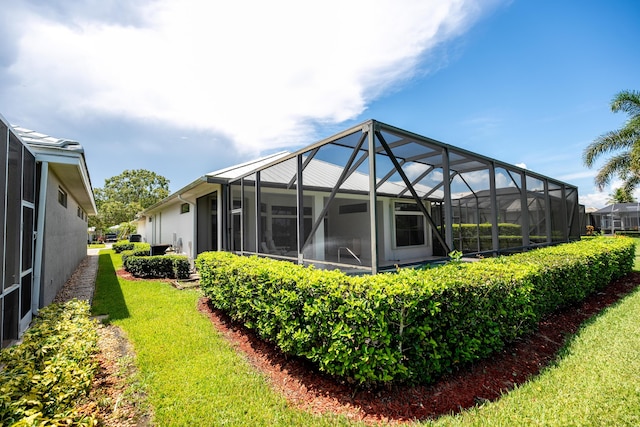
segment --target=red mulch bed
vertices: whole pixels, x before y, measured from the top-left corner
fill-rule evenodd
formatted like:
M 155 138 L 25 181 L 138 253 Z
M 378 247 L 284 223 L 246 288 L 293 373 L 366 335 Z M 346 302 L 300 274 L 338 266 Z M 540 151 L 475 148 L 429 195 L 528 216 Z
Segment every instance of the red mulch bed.
M 438 417 L 444 414 L 452 414 L 481 403 L 497 399 L 503 394 L 537 374 L 551 362 L 568 337 L 575 333 L 584 322 L 629 293 L 640 284 L 640 273 L 633 273 L 612 283 L 605 289 L 591 296 L 581 304 L 570 307 L 549 316 L 540 322 L 538 332 L 517 341 L 489 359 L 479 361 L 443 378 L 435 384 L 424 386 L 411 386 L 395 385 L 388 388 L 371 390 L 359 388 L 323 374 L 305 360 L 284 355 L 273 345 L 262 341 L 254 333 L 211 306 L 207 297 L 199 300 L 198 309 L 209 317 L 213 324 L 234 347 L 244 353 L 249 361 L 267 376 L 276 390 L 283 394 L 293 406 L 315 413 L 339 413 L 355 420 L 361 420 L 371 424 L 380 423 L 395 424 Z

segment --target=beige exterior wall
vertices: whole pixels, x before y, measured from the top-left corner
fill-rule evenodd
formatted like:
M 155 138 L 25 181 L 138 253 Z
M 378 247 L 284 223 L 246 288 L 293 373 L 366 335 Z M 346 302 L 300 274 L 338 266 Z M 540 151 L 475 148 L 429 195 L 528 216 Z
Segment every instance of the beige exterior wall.
M 86 214 L 81 219 L 78 215 L 78 204 L 64 187 L 57 176 L 50 171 L 47 182 L 46 197 L 47 202 L 44 235 L 44 247 L 42 277 L 43 291 L 41 295 L 41 307 L 50 304 L 59 290 L 73 273 L 79 264 L 87 256 L 87 227 Z M 67 203 L 66 207 L 58 202 L 58 191 L 59 187 L 67 193 Z

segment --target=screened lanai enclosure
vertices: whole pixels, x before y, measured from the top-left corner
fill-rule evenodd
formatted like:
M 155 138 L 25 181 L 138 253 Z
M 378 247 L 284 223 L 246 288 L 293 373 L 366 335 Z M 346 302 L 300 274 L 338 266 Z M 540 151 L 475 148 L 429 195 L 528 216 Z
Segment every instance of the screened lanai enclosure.
M 532 172 L 375 121 L 371 120 L 294 153 L 284 153 L 256 169 L 245 170 L 228 180 L 211 177 L 210 182 L 222 184 L 220 205 L 225 215 L 221 215 L 223 235 L 221 239 L 223 249 L 245 255 L 256 254 L 327 268 L 375 273 L 402 265 L 418 264 L 445 258 L 454 249 L 470 256 L 506 253 L 579 239 L 581 231 L 577 187 Z

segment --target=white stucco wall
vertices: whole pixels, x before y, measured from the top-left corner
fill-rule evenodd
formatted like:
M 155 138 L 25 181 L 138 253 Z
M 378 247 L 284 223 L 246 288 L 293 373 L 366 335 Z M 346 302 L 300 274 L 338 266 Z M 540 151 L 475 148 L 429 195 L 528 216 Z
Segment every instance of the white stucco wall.
M 46 193 L 43 266 L 41 278 L 44 290 L 41 294 L 41 306 L 51 303 L 59 290 L 73 273 L 79 264 L 87 255 L 87 221 L 77 215 L 78 204 L 67 191 L 67 207 L 62 206 L 58 201 L 58 187 L 66 191 L 55 174 L 49 172 Z
M 138 232 L 143 235 L 144 240 L 151 244 L 162 244 L 177 245 L 182 241 L 182 251 L 177 253 L 186 254 L 189 258 L 193 258 L 195 249 L 194 234 L 194 229 L 196 210 L 195 206 L 189 203 L 189 212 L 181 213 L 181 205 L 185 202 L 180 202 L 163 207 L 163 210 L 150 215 L 152 222 L 147 219 L 146 226 L 138 228 Z

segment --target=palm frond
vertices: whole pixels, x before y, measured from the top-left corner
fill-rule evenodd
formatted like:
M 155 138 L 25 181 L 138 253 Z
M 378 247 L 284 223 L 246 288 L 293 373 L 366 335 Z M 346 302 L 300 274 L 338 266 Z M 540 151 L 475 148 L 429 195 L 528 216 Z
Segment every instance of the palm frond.
M 640 176 L 636 173 L 634 173 L 623 183 L 623 187 L 624 191 L 631 195 L 636 188 L 637 188 L 640 183 Z
M 630 140 L 629 135 L 623 129 L 613 131 L 603 134 L 586 147 L 583 153 L 583 162 L 587 167 L 591 167 L 599 157 L 604 154 L 622 149 L 629 149 L 633 144 L 633 140 Z
M 625 90 L 618 93 L 614 98 L 611 103 L 611 111 L 616 112 L 622 111 L 632 116 L 636 116 L 640 115 L 640 92 L 636 91 L 629 90 Z
M 634 175 L 631 170 L 631 158 L 628 152 L 627 152 L 611 157 L 601 168 L 594 179 L 595 183 L 600 190 L 603 190 L 606 185 L 610 182 L 613 177 L 617 176 L 626 181 L 630 177 Z

